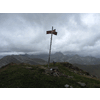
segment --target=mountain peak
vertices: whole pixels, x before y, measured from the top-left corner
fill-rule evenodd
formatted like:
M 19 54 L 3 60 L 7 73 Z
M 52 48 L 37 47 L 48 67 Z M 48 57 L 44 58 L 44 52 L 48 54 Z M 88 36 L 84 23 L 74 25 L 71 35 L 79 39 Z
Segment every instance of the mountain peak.
M 61 52 L 56 52 L 55 55 L 63 55 L 63 53 Z
M 76 54 L 73 56 L 79 57 L 81 57 L 77 54 Z

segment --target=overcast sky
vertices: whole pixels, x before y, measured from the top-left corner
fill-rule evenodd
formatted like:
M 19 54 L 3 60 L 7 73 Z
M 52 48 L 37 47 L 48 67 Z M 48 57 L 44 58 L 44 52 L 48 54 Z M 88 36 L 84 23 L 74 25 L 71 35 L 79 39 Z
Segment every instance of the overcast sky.
M 94 13 L 69 13 L 18 13 L 20 14 L 16 13 L 0 13 L 0 55 L 5 54 L 11 54 L 30 53 L 49 53 L 50 41 L 51 34 L 46 34 L 46 31 L 51 30 L 53 25 L 54 30 L 55 28 L 58 33 L 56 37 L 56 35 L 53 35 L 52 48 L 52 53 L 56 52 L 60 52 L 59 51 L 65 54 L 69 54 L 72 53 L 87 56 L 89 55 L 94 56 L 100 56 L 100 14 Z

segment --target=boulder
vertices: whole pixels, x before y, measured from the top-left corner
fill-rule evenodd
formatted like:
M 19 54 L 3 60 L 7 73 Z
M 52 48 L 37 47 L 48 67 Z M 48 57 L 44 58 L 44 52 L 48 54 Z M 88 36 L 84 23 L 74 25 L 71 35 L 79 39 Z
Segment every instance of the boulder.
M 64 74 L 58 71 L 58 67 L 54 67 L 46 69 L 45 70 L 45 74 L 50 75 L 56 76 L 59 77 L 59 76 L 69 78 L 73 78 L 73 76 L 64 75 Z
M 58 72 L 54 72 L 53 75 L 54 76 L 59 76 L 59 73 Z
M 69 88 L 69 85 L 67 84 L 64 86 L 67 88 Z
M 58 71 L 58 67 L 52 67 L 54 68 L 49 68 L 45 70 L 45 74 L 47 74 L 55 76 L 59 76 L 60 74 Z
M 67 84 L 63 86 L 67 87 L 65 88 L 73 88 L 73 87 Z
M 78 84 L 79 84 L 83 87 L 87 85 L 84 83 L 78 82 Z
M 50 70 L 52 71 L 52 67 Z

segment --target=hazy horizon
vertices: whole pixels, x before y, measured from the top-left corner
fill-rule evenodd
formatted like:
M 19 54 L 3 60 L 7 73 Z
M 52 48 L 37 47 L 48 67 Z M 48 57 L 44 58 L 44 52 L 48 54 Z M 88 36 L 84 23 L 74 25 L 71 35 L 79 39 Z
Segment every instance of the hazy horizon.
M 20 54 L 16 53 L 10 53 L 12 54 L 8 53 L 10 54 L 5 54 L 3 55 L 4 54 L 0 55 L 0 59 L 6 56 L 19 55 L 36 55 L 34 56 L 39 55 L 48 55 L 49 57 L 49 52 L 47 53 L 18 53 Z M 54 52 L 50 54 L 52 55 L 60 52 L 61 53 L 66 56 L 73 56 L 77 55 L 81 57 L 93 57 L 95 56 L 89 55 L 82 55 L 71 53 L 65 53 L 58 51 L 59 52 Z M 100 57 L 95 57 L 96 58 L 100 58 Z

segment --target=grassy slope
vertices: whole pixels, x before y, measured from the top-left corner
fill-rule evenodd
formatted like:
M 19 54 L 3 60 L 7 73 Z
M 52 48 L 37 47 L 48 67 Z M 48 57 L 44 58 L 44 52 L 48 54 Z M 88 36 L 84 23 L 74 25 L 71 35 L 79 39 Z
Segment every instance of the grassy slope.
M 84 70 L 88 72 L 92 75 L 94 75 L 98 76 L 99 80 L 100 78 L 100 65 L 84 65 L 74 64 L 74 65 L 79 67 L 79 68 Z
M 55 66 L 58 66 L 60 72 L 64 73 L 66 75 L 74 76 L 74 78 L 70 79 L 69 79 L 65 77 L 59 76 L 61 77 L 57 77 L 44 74 L 44 69 L 41 69 L 41 65 L 31 65 L 17 64 L 19 65 L 13 64 L 11 66 L 11 64 L 7 66 L 0 69 L 0 87 L 3 88 L 64 88 L 65 83 L 66 84 L 70 84 L 69 85 L 74 87 L 75 88 L 81 88 L 81 86 L 76 82 L 82 82 L 86 83 L 86 88 L 96 88 L 100 87 L 100 80 L 90 78 L 80 75 L 74 73 L 70 71 L 70 69 L 65 67 L 63 64 L 59 63 L 58 62 Z M 34 68 L 32 70 L 30 69 L 26 69 L 26 67 L 30 67 Z M 54 65 L 51 62 L 50 66 L 53 67 Z M 47 68 L 47 65 L 45 65 L 43 66 Z

